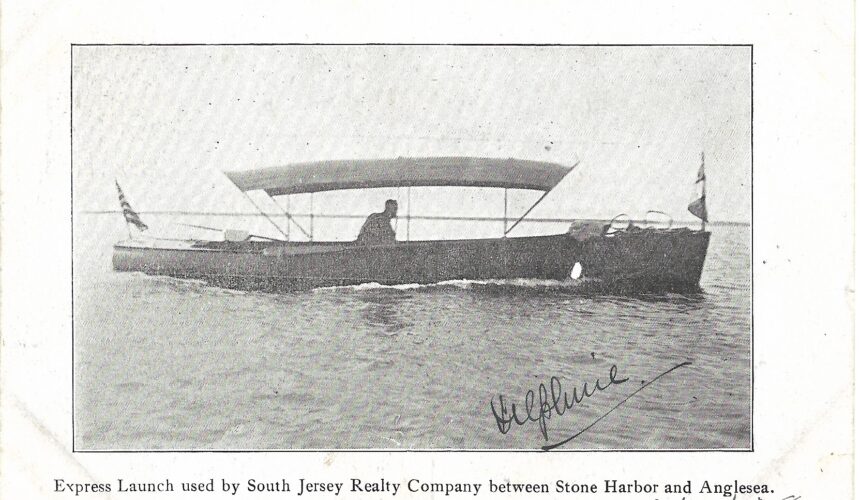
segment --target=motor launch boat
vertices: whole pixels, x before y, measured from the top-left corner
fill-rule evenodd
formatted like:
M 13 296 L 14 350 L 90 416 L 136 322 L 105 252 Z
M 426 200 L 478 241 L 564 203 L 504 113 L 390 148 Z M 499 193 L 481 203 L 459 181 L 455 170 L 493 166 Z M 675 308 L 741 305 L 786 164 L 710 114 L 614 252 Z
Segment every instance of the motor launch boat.
M 261 191 L 272 198 L 304 193 L 369 188 L 444 186 L 504 189 L 516 189 L 543 192 L 534 204 L 496 238 L 369 242 L 315 241 L 286 210 L 283 215 L 309 237 L 311 241 L 289 241 L 288 233 L 261 211 L 286 239 L 263 238 L 238 231 L 226 231 L 219 240 L 172 240 L 140 237 L 118 242 L 114 245 L 113 268 L 117 270 L 204 280 L 220 287 L 280 291 L 376 282 L 385 285 L 417 283 L 422 284 L 453 280 L 481 280 L 527 278 L 550 280 L 587 279 L 617 293 L 656 292 L 685 292 L 698 290 L 710 235 L 705 229 L 704 193 L 689 209 L 703 220 L 701 229 L 642 226 L 630 223 L 574 222 L 564 234 L 514 237 L 507 236 L 575 166 L 523 160 L 463 157 L 435 157 L 380 160 L 345 160 L 299 163 L 275 167 L 224 173 L 247 198 L 249 192 Z M 126 221 L 139 228 L 145 227 L 119 191 Z M 704 184 L 704 172 L 700 169 L 700 180 Z

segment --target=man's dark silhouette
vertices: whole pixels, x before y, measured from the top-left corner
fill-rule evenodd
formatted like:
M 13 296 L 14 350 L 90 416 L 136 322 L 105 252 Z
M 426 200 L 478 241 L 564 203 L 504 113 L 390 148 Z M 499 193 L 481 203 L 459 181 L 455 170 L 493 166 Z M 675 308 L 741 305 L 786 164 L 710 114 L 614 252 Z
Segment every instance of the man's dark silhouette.
M 360 231 L 357 239 L 357 243 L 364 244 L 381 244 L 394 243 L 396 240 L 396 235 L 391 225 L 391 220 L 397 215 L 398 203 L 394 200 L 386 200 L 384 212 L 371 214 L 366 220 Z

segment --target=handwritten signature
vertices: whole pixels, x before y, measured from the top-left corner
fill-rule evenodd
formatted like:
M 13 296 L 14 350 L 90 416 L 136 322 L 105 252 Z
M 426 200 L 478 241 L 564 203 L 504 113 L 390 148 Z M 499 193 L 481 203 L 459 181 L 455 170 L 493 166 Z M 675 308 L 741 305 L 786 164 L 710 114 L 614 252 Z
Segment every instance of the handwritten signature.
M 617 366 L 613 364 L 609 370 L 608 379 L 604 384 L 599 377 L 591 388 L 587 382 L 583 383 L 581 392 L 575 387 L 571 393 L 562 390 L 561 382 L 555 375 L 550 379 L 549 388 L 543 383 L 539 385 L 537 393 L 537 409 L 535 409 L 535 393 L 532 389 L 525 394 L 524 409 L 518 410 L 517 404 L 511 403 L 509 410 L 502 395 L 498 396 L 499 410 L 496 409 L 495 399 L 491 400 L 490 406 L 500 432 L 505 435 L 514 423 L 521 426 L 529 422 L 537 422 L 544 440 L 549 441 L 546 423 L 554 414 L 560 416 L 584 400 L 608 389 L 614 385 L 620 385 L 628 381 L 629 377 L 619 379 Z M 559 442 L 542 446 L 543 451 L 548 451 L 568 443 L 588 430 L 613 412 L 637 394 L 661 378 L 678 369 L 693 364 L 687 361 L 675 365 L 644 383 L 640 387 L 599 417 L 578 432 Z

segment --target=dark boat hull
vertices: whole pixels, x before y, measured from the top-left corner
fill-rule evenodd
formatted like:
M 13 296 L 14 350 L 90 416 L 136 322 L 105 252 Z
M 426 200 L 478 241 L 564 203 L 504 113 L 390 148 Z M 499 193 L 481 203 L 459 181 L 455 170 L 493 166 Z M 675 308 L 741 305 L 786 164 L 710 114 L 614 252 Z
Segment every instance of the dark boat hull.
M 620 293 L 632 293 L 640 291 L 697 291 L 710 233 L 682 229 L 671 231 L 639 230 L 592 238 L 581 241 L 568 234 L 515 238 L 398 242 L 394 244 L 369 246 L 350 243 L 212 242 L 177 242 L 156 244 L 132 241 L 118 243 L 114 248 L 113 265 L 115 270 L 204 280 L 216 285 L 230 288 L 283 291 L 374 282 L 389 285 L 415 283 L 424 284 L 451 280 L 526 279 L 559 280 L 570 279 L 571 270 L 578 261 L 582 267 L 582 276 Z
M 608 287 L 627 293 L 658 291 L 683 292 L 700 290 L 699 284 L 709 243 L 710 232 L 677 229 L 670 231 L 636 230 L 617 233 L 613 236 L 590 239 L 585 242 L 582 255 L 583 276 L 599 280 Z

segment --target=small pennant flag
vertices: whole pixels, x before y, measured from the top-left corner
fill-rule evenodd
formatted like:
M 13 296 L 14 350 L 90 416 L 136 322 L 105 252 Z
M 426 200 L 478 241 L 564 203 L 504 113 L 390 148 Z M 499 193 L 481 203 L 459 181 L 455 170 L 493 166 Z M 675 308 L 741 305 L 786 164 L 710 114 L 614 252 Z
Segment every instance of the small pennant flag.
M 704 153 L 702 153 L 702 159 L 696 182 L 697 186 L 701 182 L 701 194 L 697 194 L 697 198 L 688 205 L 688 209 L 692 214 L 700 219 L 704 222 L 708 222 L 708 216 L 706 204 L 705 184 L 704 159 Z
M 125 220 L 129 223 L 134 225 L 138 230 L 143 231 L 147 230 L 148 226 L 142 222 L 139 216 L 131 207 L 117 181 L 115 181 L 120 203 Z
M 708 218 L 705 195 L 692 202 L 688 206 L 688 210 L 694 215 L 699 218 L 704 222 L 708 222 Z

